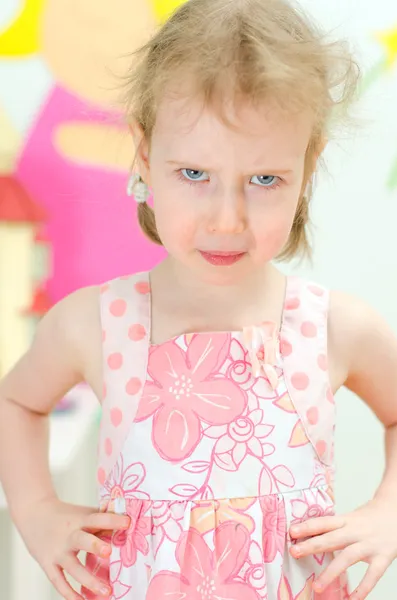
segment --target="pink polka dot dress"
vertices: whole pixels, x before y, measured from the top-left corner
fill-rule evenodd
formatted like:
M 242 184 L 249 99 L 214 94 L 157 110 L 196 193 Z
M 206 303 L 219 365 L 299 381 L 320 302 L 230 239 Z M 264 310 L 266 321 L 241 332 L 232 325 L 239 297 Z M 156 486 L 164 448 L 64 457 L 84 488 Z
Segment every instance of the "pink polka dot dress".
M 289 552 L 292 542 L 288 532 L 291 525 L 311 518 L 334 514 L 333 485 L 333 443 L 335 407 L 327 370 L 327 325 L 328 291 L 297 278 L 288 278 L 282 324 L 279 332 L 273 323 L 248 324 L 241 332 L 185 334 L 155 346 L 150 341 L 150 318 L 151 296 L 147 272 L 114 280 L 102 287 L 101 306 L 103 333 L 104 386 L 98 474 L 101 510 L 129 515 L 130 529 L 113 533 L 111 558 L 105 561 L 89 556 L 87 565 L 112 587 L 112 600 L 343 600 L 348 598 L 347 581 L 339 580 L 324 594 L 317 597 L 311 587 L 315 578 L 330 562 L 332 555 L 320 554 L 297 560 Z M 92 593 L 83 590 L 88 599 L 96 598 Z

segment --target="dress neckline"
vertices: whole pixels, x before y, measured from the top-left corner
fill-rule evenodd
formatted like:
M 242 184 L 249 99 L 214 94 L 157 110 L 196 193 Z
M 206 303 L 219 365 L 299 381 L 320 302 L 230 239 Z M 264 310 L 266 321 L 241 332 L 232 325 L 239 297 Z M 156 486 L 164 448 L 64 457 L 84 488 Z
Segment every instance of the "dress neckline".
M 291 277 L 285 274 L 285 282 L 282 308 L 279 323 L 277 323 L 273 320 L 263 320 L 262 322 L 250 324 L 238 330 L 208 330 L 188 332 L 182 332 L 176 335 L 170 337 L 159 343 L 154 343 L 151 336 L 152 326 L 152 292 L 150 271 L 146 272 L 148 287 L 148 293 L 146 296 L 148 304 L 150 330 L 149 333 L 149 344 L 150 348 L 157 348 L 169 343 L 175 342 L 175 341 L 184 336 L 192 337 L 196 335 L 207 335 L 211 336 L 222 335 L 241 336 L 248 330 L 257 329 L 261 328 L 265 324 L 271 324 L 276 330 L 276 337 L 279 342 L 284 325 L 285 315 L 285 308 L 288 297 L 291 284 Z

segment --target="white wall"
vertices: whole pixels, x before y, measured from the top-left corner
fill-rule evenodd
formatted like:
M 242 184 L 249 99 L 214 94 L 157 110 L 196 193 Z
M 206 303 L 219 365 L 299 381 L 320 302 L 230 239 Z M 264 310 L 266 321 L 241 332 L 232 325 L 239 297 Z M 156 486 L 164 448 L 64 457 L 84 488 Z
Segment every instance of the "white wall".
M 357 115 L 367 120 L 350 138 L 331 144 L 326 153 L 329 175 L 321 175 L 314 200 L 315 246 L 313 268 L 302 266 L 299 272 L 332 288 L 338 288 L 360 296 L 375 307 L 390 323 L 397 335 L 397 233 L 397 188 L 392 192 L 385 187 L 392 163 L 397 160 L 397 60 L 393 71 L 373 83 L 357 108 Z M 341 390 L 337 396 L 338 421 L 337 426 L 337 487 L 338 507 L 340 512 L 350 511 L 367 501 L 373 493 L 382 475 L 383 467 L 383 430 L 366 406 L 346 390 Z M 348 36 L 354 45 L 362 65 L 367 69 L 384 57 L 383 49 L 372 36 L 375 32 L 397 27 L 397 3 L 393 0 L 300 0 L 336 36 Z M 396 562 L 370 596 L 371 600 L 390 600 L 396 598 L 397 566 Z M 366 564 L 352 569 L 351 581 L 356 584 L 365 573 Z M 389 401 L 397 402 L 397 395 Z

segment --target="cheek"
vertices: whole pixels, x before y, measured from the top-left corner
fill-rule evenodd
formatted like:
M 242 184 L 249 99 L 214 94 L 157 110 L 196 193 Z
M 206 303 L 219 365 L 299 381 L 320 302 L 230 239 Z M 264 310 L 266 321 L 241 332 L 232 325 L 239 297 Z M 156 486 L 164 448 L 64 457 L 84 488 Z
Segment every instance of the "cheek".
M 267 213 L 257 218 L 253 221 L 252 228 L 255 240 L 256 253 L 263 259 L 269 260 L 281 252 L 289 237 L 294 219 L 296 209 L 295 204 L 292 206 L 287 206 L 283 202 L 283 206 L 274 210 L 265 212 Z
M 185 249 L 191 247 L 196 234 L 197 225 L 197 221 L 194 214 L 188 209 L 188 205 L 180 196 L 173 194 L 171 189 L 166 193 L 153 190 L 154 194 L 154 209 L 156 217 L 156 227 L 165 248 L 172 254 L 178 253 L 178 249 Z

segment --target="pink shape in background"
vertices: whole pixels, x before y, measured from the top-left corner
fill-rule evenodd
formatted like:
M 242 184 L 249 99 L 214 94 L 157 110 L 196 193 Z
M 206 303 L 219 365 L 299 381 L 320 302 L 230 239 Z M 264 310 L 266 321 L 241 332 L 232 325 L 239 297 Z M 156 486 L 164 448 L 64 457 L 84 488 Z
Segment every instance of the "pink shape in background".
M 52 91 L 31 130 L 19 160 L 16 176 L 35 200 L 47 210 L 49 217 L 47 233 L 52 247 L 52 273 L 48 282 L 48 291 L 52 301 L 56 302 L 78 288 L 101 283 L 121 275 L 150 269 L 165 256 L 165 250 L 145 238 L 138 225 L 135 201 L 126 195 L 126 183 L 128 174 L 74 163 L 59 154 L 53 143 L 54 128 L 65 122 L 98 123 L 117 125 L 121 128 L 119 116 L 102 111 L 76 97 L 58 85 Z

